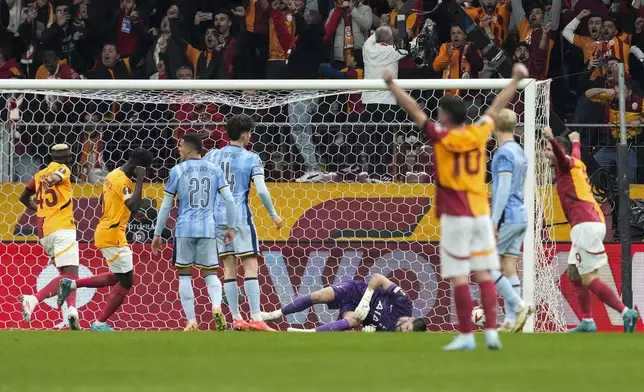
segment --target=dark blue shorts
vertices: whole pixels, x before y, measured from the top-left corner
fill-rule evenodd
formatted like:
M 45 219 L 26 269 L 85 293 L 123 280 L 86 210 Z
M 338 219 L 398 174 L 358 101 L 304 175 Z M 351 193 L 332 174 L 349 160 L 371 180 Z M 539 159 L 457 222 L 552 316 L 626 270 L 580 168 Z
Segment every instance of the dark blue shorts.
M 360 302 L 368 286 L 366 282 L 358 280 L 352 280 L 350 281 L 346 281 L 332 286 L 334 293 L 334 300 L 328 304 L 328 309 L 340 309 L 339 317 L 341 318 L 344 313 L 348 311 L 354 311 Z

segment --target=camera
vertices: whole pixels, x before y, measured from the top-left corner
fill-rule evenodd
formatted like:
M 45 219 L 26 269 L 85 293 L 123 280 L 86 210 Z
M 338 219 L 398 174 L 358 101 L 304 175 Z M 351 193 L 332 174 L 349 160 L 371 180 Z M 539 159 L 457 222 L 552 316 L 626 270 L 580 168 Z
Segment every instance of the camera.
M 435 28 L 435 23 L 430 19 L 426 19 L 422 29 L 416 39 L 416 45 L 411 47 L 410 53 L 411 57 L 418 67 L 425 67 L 432 63 L 437 52 L 438 42 L 438 37 Z

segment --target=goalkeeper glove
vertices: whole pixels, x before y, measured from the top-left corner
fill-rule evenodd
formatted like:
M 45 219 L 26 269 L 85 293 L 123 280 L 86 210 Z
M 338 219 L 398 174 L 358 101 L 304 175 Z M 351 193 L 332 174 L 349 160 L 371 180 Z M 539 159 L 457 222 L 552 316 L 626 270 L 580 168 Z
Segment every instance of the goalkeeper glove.
M 367 288 L 360 302 L 356 308 L 354 312 L 355 312 L 355 316 L 359 321 L 363 321 L 367 316 L 370 310 L 370 302 L 374 292 L 374 290 L 370 288 Z
M 376 327 L 373 325 L 367 325 L 362 328 L 362 332 L 376 332 Z

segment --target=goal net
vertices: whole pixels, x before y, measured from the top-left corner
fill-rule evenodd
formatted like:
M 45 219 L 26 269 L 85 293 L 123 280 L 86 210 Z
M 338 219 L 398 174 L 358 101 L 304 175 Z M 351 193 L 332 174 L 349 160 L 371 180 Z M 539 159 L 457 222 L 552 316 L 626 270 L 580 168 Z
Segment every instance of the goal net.
M 35 172 L 48 163 L 50 146 L 67 142 L 74 154 L 73 171 L 74 212 L 81 255 L 80 277 L 106 272 L 108 267 L 93 243 L 94 232 L 100 213 L 99 199 L 105 174 L 124 163 L 131 148 L 144 147 L 153 152 L 156 161 L 147 174 L 142 210 L 132 216 L 127 235 L 135 256 L 135 287 L 121 309 L 111 319 L 116 329 L 178 329 L 185 325 L 177 290 L 178 280 L 172 265 L 172 216 L 164 236 L 168 244 L 159 257 L 152 257 L 150 243 L 168 172 L 177 162 L 177 138 L 186 133 L 199 133 L 207 150 L 226 145 L 225 119 L 233 114 L 246 113 L 256 120 L 251 147 L 264 161 L 268 186 L 278 213 L 284 218 L 285 227 L 277 232 L 255 193 L 249 195 L 261 250 L 260 267 L 263 311 L 278 309 L 298 295 L 305 295 L 338 282 L 353 279 L 367 279 L 376 272 L 388 276 L 409 294 L 414 304 L 414 316 L 425 316 L 432 331 L 453 331 L 456 320 L 449 283 L 441 277 L 438 258 L 439 222 L 434 215 L 435 175 L 431 145 L 397 105 L 389 105 L 384 83 L 378 80 L 339 81 L 248 81 L 0 80 L 0 108 L 1 242 L 0 328 L 64 328 L 67 308 L 57 309 L 54 297 L 40 303 L 29 326 L 22 321 L 19 294 L 32 294 L 59 274 L 37 241 L 35 215 L 21 205 L 18 198 Z M 511 107 L 520 117 L 517 132 L 531 162 L 525 190 L 530 220 L 521 267 L 525 299 L 537 306 L 538 314 L 525 330 L 556 331 L 565 327 L 557 266 L 553 259 L 553 242 L 548 232 L 553 206 L 549 165 L 540 156 L 543 146 L 536 132 L 548 123 L 549 82 L 525 81 Z M 438 98 L 457 89 L 468 105 L 468 117 L 471 122 L 483 113 L 506 80 L 473 80 L 414 80 L 400 81 L 435 120 Z M 77 298 L 82 327 L 89 327 L 106 301 L 107 289 L 80 289 Z M 334 320 L 338 313 L 317 305 L 308 312 L 290 315 L 276 325 L 283 330 L 288 325 L 311 327 Z M 195 271 L 196 308 L 201 329 L 211 329 L 210 305 L 203 281 Z M 242 291 L 241 308 L 247 315 L 248 307 Z M 493 155 L 494 141 L 489 142 L 489 158 Z M 478 287 L 472 284 L 473 295 L 478 298 Z M 504 315 L 499 305 L 499 322 Z

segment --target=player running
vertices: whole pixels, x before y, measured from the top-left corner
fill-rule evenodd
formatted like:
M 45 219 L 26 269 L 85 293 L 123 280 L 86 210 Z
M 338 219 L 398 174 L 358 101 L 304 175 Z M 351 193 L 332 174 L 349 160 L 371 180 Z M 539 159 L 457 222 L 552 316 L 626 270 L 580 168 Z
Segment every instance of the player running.
M 556 187 L 563 211 L 571 227 L 570 236 L 572 244 L 569 254 L 568 263 L 569 280 L 575 285 L 582 314 L 582 320 L 578 327 L 570 331 L 577 332 L 595 332 L 596 328 L 591 311 L 590 291 L 602 302 L 622 314 L 625 332 L 633 332 L 640 316 L 637 311 L 627 308 L 619 299 L 616 293 L 607 286 L 598 276 L 598 269 L 607 264 L 608 260 L 603 243 L 606 230 L 603 213 L 595 199 L 586 172 L 586 166 L 581 160 L 579 134 L 575 131 L 568 135 L 569 140 L 561 136 L 554 138 L 550 128 L 544 128 L 543 135 L 550 143 L 546 148 L 547 155 L 556 170 Z
M 215 269 L 219 266 L 217 254 L 215 223 L 215 207 L 217 192 L 221 195 L 226 207 L 225 241 L 230 244 L 235 236 L 234 226 L 236 222 L 236 206 L 228 185 L 220 168 L 212 163 L 201 159 L 202 139 L 196 134 L 185 134 L 179 144 L 180 163 L 171 170 L 166 186 L 164 199 L 159 211 L 152 246 L 152 254 L 156 256 L 162 244 L 161 236 L 176 196 L 178 201 L 178 211 L 176 223 L 173 262 L 179 272 L 179 296 L 187 321 L 185 331 L 199 330 L 195 314 L 195 299 L 192 283 L 192 266 L 201 269 L 211 302 L 216 331 L 226 331 L 226 320 L 221 310 L 222 294 L 222 286 Z
M 315 332 L 344 331 L 360 325 L 369 326 L 374 325 L 376 331 L 415 332 L 427 331 L 424 319 L 411 317 L 413 305 L 408 296 L 397 286 L 383 275 L 374 274 L 368 284 L 363 281 L 357 280 L 348 281 L 316 291 L 310 295 L 297 298 L 294 302 L 276 311 L 266 313 L 262 312 L 263 319 L 267 321 L 274 320 L 286 315 L 299 312 L 317 304 L 326 304 L 329 309 L 339 309 L 339 320 L 325 324 L 314 329 L 304 329 L 288 328 L 288 332 Z
M 492 277 L 499 293 L 505 300 L 505 313 L 506 317 L 499 330 L 506 332 L 517 332 L 521 330 L 532 311 L 530 307 L 522 300 L 520 281 L 517 274 L 517 262 L 527 227 L 527 216 L 524 204 L 524 185 L 527 172 L 527 160 L 523 150 L 514 138 L 514 132 L 517 122 L 517 116 L 512 110 L 504 109 L 499 113 L 494 134 L 497 144 L 497 150 L 493 158 L 491 167 L 493 188 L 492 195 L 492 221 L 497 238 L 497 248 L 501 264 L 501 272 L 495 269 L 491 271 Z
M 126 238 L 126 230 L 131 214 L 137 212 L 141 206 L 143 182 L 147 168 L 153 163 L 153 156 L 148 150 L 137 148 L 130 152 L 130 157 L 124 165 L 110 172 L 105 178 L 101 200 L 103 207 L 103 213 L 95 231 L 95 246 L 100 249 L 108 264 L 110 272 L 75 280 L 67 278 L 61 279 L 58 291 L 58 303 L 59 307 L 77 288 L 86 287 L 100 287 L 113 286 L 103 310 L 91 327 L 91 331 L 113 331 L 107 322 L 108 318 L 119 308 L 133 285 L 133 255 Z M 131 177 L 136 177 L 136 184 L 132 181 Z
M 221 199 L 217 199 L 215 218 L 217 225 L 217 248 L 224 265 L 224 290 L 233 319 L 232 329 L 239 330 L 275 331 L 262 320 L 260 306 L 260 289 L 258 281 L 258 269 L 257 256 L 259 252 L 259 246 L 249 202 L 251 179 L 255 185 L 257 193 L 264 207 L 278 229 L 282 227 L 282 218 L 278 216 L 273 206 L 270 194 L 264 182 L 264 171 L 262 162 L 258 155 L 245 149 L 251 138 L 251 131 L 254 126 L 252 119 L 245 115 L 237 115 L 227 121 L 227 133 L 231 143 L 222 149 L 211 151 L 203 157 L 222 169 L 235 200 L 237 211 L 236 235 L 232 244 L 225 242 L 227 227 L 221 223 L 226 220 L 226 203 Z M 244 288 L 249 304 L 252 319 L 248 322 L 241 318 L 238 301 L 237 270 L 236 257 L 240 257 L 244 270 Z
M 27 185 L 20 197 L 20 201 L 29 209 L 36 211 L 38 226 L 38 236 L 44 249 L 61 273 L 59 277 L 53 279 L 34 295 L 21 295 L 21 299 L 24 320 L 30 324 L 32 314 L 37 304 L 50 297 L 56 295 L 60 280 L 64 278 L 78 279 L 79 251 L 76 235 L 76 226 L 73 215 L 73 206 L 72 189 L 70 177 L 71 172 L 68 166 L 72 161 L 72 154 L 67 144 L 56 144 L 51 149 L 51 155 L 52 161 L 45 169 L 38 171 Z M 79 330 L 78 317 L 78 312 L 76 308 L 76 297 L 75 293 L 67 298 L 69 327 L 73 330 Z M 35 201 L 31 198 L 35 195 Z
M 440 254 L 442 277 L 451 279 L 459 324 L 457 329 L 461 333 L 443 350 L 473 350 L 476 345 L 472 328 L 471 314 L 473 305 L 469 289 L 469 273 L 474 270 L 474 277 L 480 288 L 482 306 L 486 316 L 484 331 L 486 346 L 490 349 L 501 349 L 501 344 L 496 326 L 497 292 L 489 271 L 500 268 L 485 182 L 486 174 L 486 145 L 499 114 L 514 96 L 520 81 L 529 75 L 526 67 L 520 64 L 514 64 L 511 83 L 498 94 L 484 115 L 473 125 L 464 125 L 467 110 L 463 101 L 457 97 L 445 96 L 439 102 L 438 123 L 433 123 L 412 98 L 393 81 L 391 72 L 385 70 L 384 79 L 399 104 L 425 132 L 434 147 L 437 177 L 436 214 L 441 220 Z

